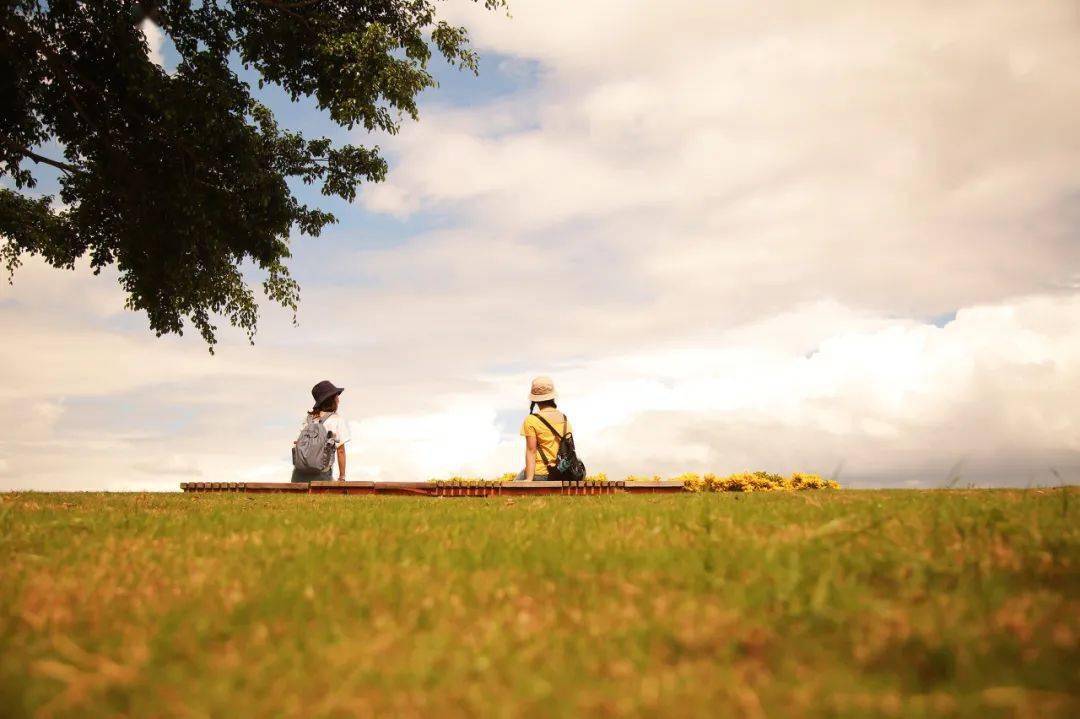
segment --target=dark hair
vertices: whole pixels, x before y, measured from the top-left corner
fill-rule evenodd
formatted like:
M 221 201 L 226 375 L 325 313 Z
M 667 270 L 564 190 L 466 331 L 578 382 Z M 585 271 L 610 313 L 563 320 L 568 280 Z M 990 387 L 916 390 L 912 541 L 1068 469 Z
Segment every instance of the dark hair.
M 309 412 L 310 415 L 314 415 L 323 412 L 332 412 L 337 410 L 339 399 L 339 394 L 334 394 L 313 407 Z
M 535 408 L 557 408 L 556 400 L 545 400 L 543 401 L 535 402 L 530 402 L 529 409 L 529 413 L 532 414 L 535 406 Z

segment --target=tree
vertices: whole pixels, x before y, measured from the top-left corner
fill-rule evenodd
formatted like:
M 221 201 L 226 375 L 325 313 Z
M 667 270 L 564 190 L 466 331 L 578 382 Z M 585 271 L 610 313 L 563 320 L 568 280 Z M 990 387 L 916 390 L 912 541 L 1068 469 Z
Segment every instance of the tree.
M 187 320 L 214 350 L 217 315 L 254 337 L 258 313 L 255 294 L 243 279 L 242 265 L 252 262 L 265 272 L 264 292 L 295 315 L 300 289 L 287 270 L 290 230 L 314 237 L 335 217 L 298 201 L 286 182 L 291 178 L 321 186 L 322 195 L 354 200 L 359 184 L 383 180 L 388 167 L 377 146 L 335 145 L 327 138 L 310 139 L 280 126 L 235 72 L 238 63 L 297 99 L 310 96 L 339 126 L 395 133 L 404 115 L 417 119 L 416 95 L 435 84 L 427 66 L 435 50 L 455 66 L 477 72 L 477 59 L 464 30 L 439 19 L 430 0 L 0 0 L 0 180 L 0 254 L 11 277 L 25 254 L 38 255 L 55 267 L 73 268 L 75 260 L 87 255 L 94 272 L 115 264 L 131 310 L 146 310 L 153 332 L 182 334 Z M 169 35 L 181 59 L 171 74 L 150 60 L 142 24 L 148 17 Z M 50 167 L 59 172 L 59 201 L 35 195 L 35 168 Z M 63 150 L 47 157 L 41 145 L 55 142 Z M 475 0 L 494 10 L 506 0 Z

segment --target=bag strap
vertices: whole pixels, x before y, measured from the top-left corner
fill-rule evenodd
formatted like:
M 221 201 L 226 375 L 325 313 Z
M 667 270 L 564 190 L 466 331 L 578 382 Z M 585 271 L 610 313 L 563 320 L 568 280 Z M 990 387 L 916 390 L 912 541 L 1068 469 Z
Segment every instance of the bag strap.
M 308 414 L 307 421 L 309 423 L 314 421 L 321 425 L 324 425 L 326 420 L 337 413 L 333 412 L 325 416 L 320 416 L 317 420 L 310 414 Z
M 538 441 L 537 448 L 543 461 L 545 467 L 550 468 L 553 463 L 549 461 L 545 452 L 542 446 Z
M 560 444 L 564 438 L 564 436 L 559 434 L 551 424 L 543 417 L 538 413 L 534 413 L 534 416 L 542 422 L 554 435 L 558 439 Z M 568 425 L 568 420 L 564 413 L 564 434 Z
M 565 436 L 559 434 L 549 422 L 537 412 L 532 414 L 543 423 L 553 434 L 558 440 L 557 453 Z M 546 453 L 538 440 L 537 447 L 545 464 L 550 467 L 552 464 L 548 459 Z M 568 425 L 568 419 L 564 413 L 564 434 Z

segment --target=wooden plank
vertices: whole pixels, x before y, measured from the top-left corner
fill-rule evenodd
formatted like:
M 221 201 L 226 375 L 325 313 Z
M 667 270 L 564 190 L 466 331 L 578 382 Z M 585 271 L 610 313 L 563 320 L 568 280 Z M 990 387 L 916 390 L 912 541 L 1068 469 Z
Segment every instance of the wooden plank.
M 332 480 L 330 481 L 313 481 L 309 483 L 311 493 L 352 494 L 372 494 L 376 483 L 372 481 L 343 481 Z
M 250 482 L 245 485 L 245 492 L 263 493 L 270 492 L 295 493 L 307 493 L 309 490 L 309 483 L 303 482 L 299 483 L 287 482 Z
M 308 484 L 310 493 L 333 494 L 346 494 L 346 489 L 343 483 L 335 481 L 311 481 Z
M 451 484 L 440 482 L 425 483 L 428 489 L 426 493 L 430 496 L 443 497 L 470 497 L 483 498 L 500 495 L 504 485 L 484 482 L 469 482 L 462 484 Z M 391 485 L 412 484 L 414 483 L 384 483 L 388 487 Z
M 426 482 L 374 482 L 374 490 L 376 494 L 381 494 L 401 496 L 417 495 L 426 496 L 434 496 L 435 492 L 435 488 L 433 484 Z
M 308 483 L 270 482 L 185 482 L 180 485 L 184 492 L 225 492 L 284 493 L 378 494 L 404 496 L 472 497 L 511 496 L 538 496 L 558 494 L 569 496 L 594 496 L 621 493 L 677 493 L 685 491 L 681 483 L 676 481 L 581 483 L 550 481 L 514 482 L 499 484 L 473 484 L 454 486 L 436 483 L 422 482 L 318 481 Z
M 561 482 L 546 481 L 540 482 L 534 481 L 532 482 L 510 482 L 502 486 L 502 494 L 512 496 L 533 496 L 562 495 L 564 492 Z

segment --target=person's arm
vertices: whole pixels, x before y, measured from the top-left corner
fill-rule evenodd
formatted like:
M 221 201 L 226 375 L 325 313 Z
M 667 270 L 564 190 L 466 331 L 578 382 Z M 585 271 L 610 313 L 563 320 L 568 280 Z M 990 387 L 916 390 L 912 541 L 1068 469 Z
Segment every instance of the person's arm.
M 337 447 L 336 453 L 339 470 L 339 474 L 338 481 L 345 481 L 346 475 L 346 454 L 345 445 L 343 443 Z
M 533 481 L 535 476 L 536 462 L 537 436 L 534 434 L 528 434 L 526 438 L 525 477 L 525 481 Z

